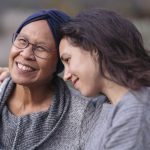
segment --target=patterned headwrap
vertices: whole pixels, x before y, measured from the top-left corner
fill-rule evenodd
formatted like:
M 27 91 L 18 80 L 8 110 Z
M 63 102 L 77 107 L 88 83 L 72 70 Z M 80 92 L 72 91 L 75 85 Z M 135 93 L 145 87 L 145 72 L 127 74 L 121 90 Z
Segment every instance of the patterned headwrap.
M 35 13 L 28 17 L 19 27 L 16 32 L 17 33 L 19 33 L 23 27 L 32 22 L 39 20 L 47 20 L 47 22 L 52 32 L 54 39 L 56 43 L 56 47 L 58 51 L 59 48 L 59 44 L 61 39 L 61 34 L 59 32 L 59 28 L 61 24 L 62 26 L 62 24 L 67 22 L 70 18 L 68 15 L 63 12 L 59 10 L 54 9 L 50 9 L 48 10 L 42 10 Z M 59 72 L 63 71 L 64 67 L 60 59 L 60 57 L 58 60 L 57 69 L 56 73 L 61 73 Z

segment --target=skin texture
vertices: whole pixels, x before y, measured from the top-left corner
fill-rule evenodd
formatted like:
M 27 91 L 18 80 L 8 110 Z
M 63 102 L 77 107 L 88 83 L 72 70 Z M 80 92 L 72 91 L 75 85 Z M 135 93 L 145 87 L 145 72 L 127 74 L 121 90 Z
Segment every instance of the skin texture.
M 11 51 L 9 57 L 9 65 L 10 73 L 13 79 L 16 83 L 27 85 L 32 85 L 45 84 L 49 79 L 49 82 L 52 78 L 52 74 L 56 71 L 57 55 L 57 52 L 55 47 L 55 43 L 53 37 L 46 21 L 42 20 L 44 21 L 39 21 L 33 22 L 27 25 L 21 30 L 20 34 L 22 34 L 32 43 L 37 44 L 41 44 L 41 43 L 47 46 L 51 51 L 51 52 L 50 56 L 46 59 L 41 59 L 37 57 L 35 57 L 32 50 L 32 46 L 30 45 L 22 51 L 14 46 L 12 46 Z M 24 69 L 26 65 L 28 70 L 24 70 L 22 65 L 24 65 Z M 19 69 L 18 64 L 21 64 Z M 49 67 L 50 69 L 47 68 Z
M 46 21 L 44 20 L 39 20 L 41 21 L 36 21 L 29 24 L 24 27 L 23 28 L 20 33 L 24 35 L 29 41 L 30 42 L 34 44 L 43 44 L 51 50 L 50 53 L 49 57 L 46 59 L 42 59 L 35 56 L 34 55 L 32 49 L 32 45 L 22 50 L 19 49 L 14 46 L 12 46 L 9 57 L 9 67 L 10 73 L 14 82 L 16 83 L 16 86 L 12 94 L 9 99 L 7 104 L 9 108 L 12 113 L 18 116 L 25 115 L 34 112 L 42 111 L 46 111 L 49 107 L 52 102 L 53 89 L 53 85 L 51 81 L 56 70 L 57 61 L 58 55 L 56 49 L 55 42 L 49 27 Z
M 60 56 L 63 63 L 65 67 L 64 74 L 64 80 L 70 80 L 75 88 L 80 91 L 82 95 L 88 96 L 92 96 L 98 93 L 99 93 L 100 90 L 102 86 L 103 82 L 102 79 L 104 78 L 100 78 L 101 74 L 100 76 L 99 66 L 98 63 L 94 63 L 96 62 L 94 58 L 94 53 L 93 56 L 88 52 L 77 47 L 72 46 L 68 40 L 64 38 L 61 41 L 59 49 L 60 49 Z
M 112 103 L 115 104 L 122 98 L 124 94 L 128 92 L 128 88 L 123 87 L 112 81 L 107 79 L 101 75 L 99 68 L 99 64 L 98 62 L 97 55 L 93 53 L 92 54 L 89 52 L 79 47 L 72 45 L 68 38 L 63 38 L 60 43 L 60 45 L 59 50 L 61 59 L 65 67 L 64 72 L 64 80 L 68 80 L 71 81 L 74 87 L 81 92 L 81 94 L 88 97 L 92 96 L 96 96 L 98 94 L 102 93 L 107 96 Z M 105 75 L 106 73 L 109 78 L 109 72 L 108 74 L 105 70 Z

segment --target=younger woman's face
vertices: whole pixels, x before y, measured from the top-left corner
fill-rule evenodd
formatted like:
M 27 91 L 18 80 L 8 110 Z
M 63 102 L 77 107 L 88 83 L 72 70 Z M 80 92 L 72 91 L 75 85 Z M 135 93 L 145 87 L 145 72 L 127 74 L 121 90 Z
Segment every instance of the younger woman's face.
M 61 40 L 59 49 L 60 51 L 60 56 L 65 68 L 64 71 L 64 80 L 70 80 L 75 88 L 76 89 L 80 91 L 82 95 L 87 96 L 94 96 L 100 92 L 102 87 L 102 78 L 100 74 L 99 67 L 99 63 L 95 61 L 97 61 L 96 56 L 94 60 L 94 56 L 89 52 L 78 47 L 73 46 L 68 39 L 65 38 Z

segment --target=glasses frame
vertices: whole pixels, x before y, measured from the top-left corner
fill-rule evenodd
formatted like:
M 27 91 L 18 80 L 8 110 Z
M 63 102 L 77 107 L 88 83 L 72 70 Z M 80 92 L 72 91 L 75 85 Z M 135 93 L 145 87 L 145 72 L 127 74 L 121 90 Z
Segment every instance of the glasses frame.
M 42 45 L 37 45 L 30 42 L 29 41 L 28 39 L 23 36 L 21 37 L 24 37 L 25 41 L 26 39 L 27 44 L 22 48 L 15 44 L 15 41 L 18 35 L 22 35 L 19 33 L 13 33 L 12 40 L 12 44 L 17 48 L 21 50 L 23 50 L 29 46 L 30 45 L 32 45 L 32 49 L 34 56 L 35 56 L 42 59 L 47 59 L 48 57 L 51 53 L 52 50 L 46 47 L 40 46 Z M 37 47 L 39 47 L 39 46 L 43 48 L 44 50 L 45 48 L 45 53 L 46 51 L 48 55 L 47 56 L 47 57 L 42 57 L 36 54 L 36 52 L 37 50 L 38 52 Z

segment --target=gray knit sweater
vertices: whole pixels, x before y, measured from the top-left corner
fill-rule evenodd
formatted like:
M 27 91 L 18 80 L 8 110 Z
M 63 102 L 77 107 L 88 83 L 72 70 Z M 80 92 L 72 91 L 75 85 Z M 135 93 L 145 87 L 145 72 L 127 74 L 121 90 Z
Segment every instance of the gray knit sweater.
M 90 115 L 88 111 L 83 120 L 82 127 L 81 138 L 82 136 L 83 141 L 80 142 L 81 146 L 81 149 L 88 150 L 150 150 L 150 87 L 142 87 L 138 92 L 136 91 L 130 91 L 114 106 L 110 104 L 106 101 L 102 100 L 99 101 L 96 106 L 96 110 L 94 115 L 92 114 Z
M 72 89 L 68 89 L 66 85 L 61 79 L 57 78 L 55 84 L 57 91 L 53 99 L 54 102 L 47 112 L 39 112 L 17 117 L 9 111 L 6 105 L 6 101 L 7 101 L 15 85 L 9 77 L 3 84 L 0 88 L 0 149 L 3 150 L 61 150 L 77 150 L 79 147 L 80 127 L 83 114 L 88 102 L 91 99 L 86 99 L 85 97 L 81 97 L 78 93 Z M 92 104 L 90 110 L 91 112 L 95 110 Z

